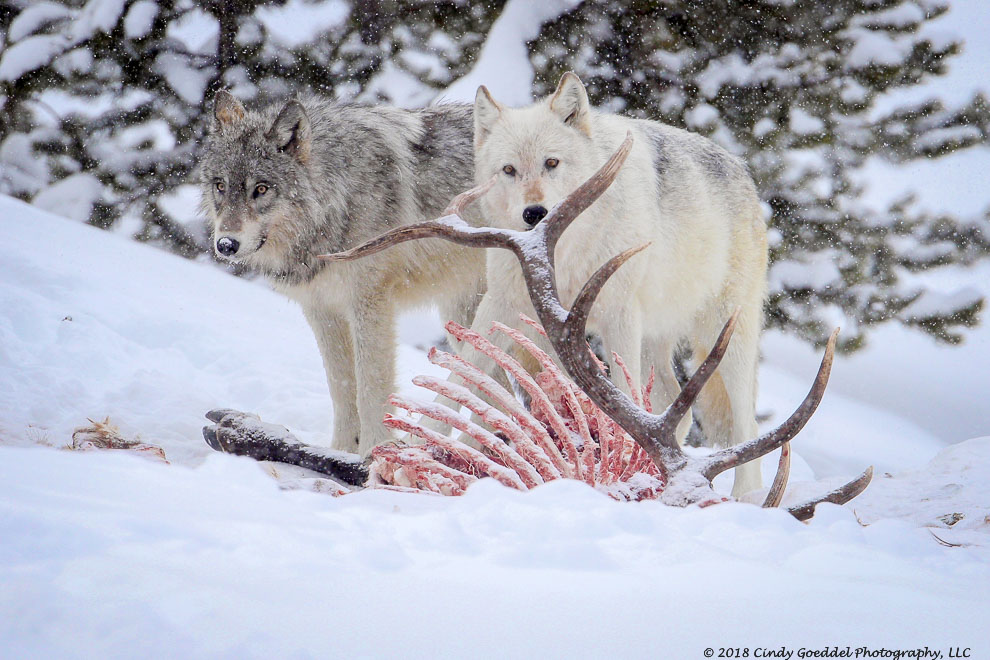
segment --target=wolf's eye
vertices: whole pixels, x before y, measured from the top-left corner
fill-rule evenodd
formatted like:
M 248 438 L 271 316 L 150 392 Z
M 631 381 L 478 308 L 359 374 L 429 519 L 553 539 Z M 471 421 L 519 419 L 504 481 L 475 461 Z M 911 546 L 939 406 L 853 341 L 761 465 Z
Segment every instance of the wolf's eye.
M 217 191 L 217 192 L 222 193 L 221 194 L 225 192 L 225 183 L 222 181 L 216 181 L 215 183 L 215 187 Z
M 506 174 L 510 176 L 515 176 L 516 172 L 516 169 L 511 165 L 505 165 L 502 169 L 502 171 Z
M 555 158 L 548 158 L 545 162 L 545 167 L 548 169 L 553 169 L 557 167 L 560 163 L 559 159 Z
M 254 198 L 265 195 L 269 189 L 269 186 L 266 184 L 257 184 L 254 190 Z

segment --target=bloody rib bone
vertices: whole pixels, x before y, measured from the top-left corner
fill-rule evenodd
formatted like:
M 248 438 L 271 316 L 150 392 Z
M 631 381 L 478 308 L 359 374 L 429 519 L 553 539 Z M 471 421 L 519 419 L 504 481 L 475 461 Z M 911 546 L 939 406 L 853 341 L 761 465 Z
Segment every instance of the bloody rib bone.
M 782 447 L 802 429 L 821 401 L 830 371 L 837 333 L 832 334 L 811 390 L 796 411 L 779 428 L 738 446 L 721 449 L 706 457 L 690 457 L 682 451 L 675 436 L 676 428 L 720 362 L 730 340 L 738 312 L 728 320 L 711 351 L 671 405 L 664 411 L 653 415 L 640 408 L 598 368 L 584 341 L 590 308 L 610 275 L 647 245 L 626 250 L 601 266 L 581 289 L 569 311 L 561 304 L 556 285 L 553 255 L 558 240 L 575 218 L 603 195 L 618 174 L 633 144 L 629 133 L 619 148 L 593 176 L 558 204 L 531 231 L 517 231 L 468 225 L 460 216 L 461 211 L 492 188 L 495 178 L 456 197 L 438 220 L 398 228 L 346 252 L 321 256 L 328 260 L 350 260 L 370 255 L 402 242 L 429 237 L 441 238 L 468 247 L 509 249 L 519 261 L 536 313 L 567 374 L 576 382 L 589 398 L 636 441 L 666 478 L 666 487 L 661 499 L 673 505 L 704 504 L 721 499 L 711 490 L 711 480 L 718 474 Z M 789 510 L 798 518 L 809 517 L 817 501 L 844 503 L 859 494 L 869 483 L 872 467 L 855 480 L 818 500 Z M 781 474 L 774 480 L 786 482 L 788 461 L 780 461 Z M 775 487 L 770 500 L 779 499 L 783 486 Z M 580 479 L 583 465 L 570 457 Z M 628 461 L 636 463 L 635 451 Z
M 505 389 L 476 368 L 455 371 L 465 384 L 489 395 L 505 412 L 484 402 L 464 386 L 426 376 L 417 376 L 413 382 L 468 408 L 484 422 L 504 434 L 505 443 L 443 404 L 414 402 L 399 395 L 392 395 L 390 403 L 411 413 L 420 414 L 466 433 L 488 451 L 487 455 L 457 440 L 440 434 L 412 418 L 385 416 L 384 425 L 421 437 L 425 445 L 389 444 L 372 450 L 370 487 L 397 486 L 439 494 L 460 495 L 458 483 L 451 475 L 463 479 L 490 476 L 511 487 L 526 490 L 546 481 L 562 478 L 562 472 L 555 469 L 540 444 L 544 439 L 560 457 L 556 443 L 564 445 L 564 439 L 553 439 L 548 431 L 550 422 L 537 420 Z M 638 445 L 565 376 L 545 352 L 520 333 L 513 332 L 508 336 L 545 368 L 533 377 L 549 405 L 560 412 L 561 429 L 578 436 L 580 427 L 586 428 L 589 436 L 578 453 L 575 446 L 572 465 L 565 462 L 566 472 L 577 474 L 577 467 L 583 468 L 584 480 L 619 501 L 657 499 L 664 490 L 663 476 Z M 451 322 L 447 327 L 452 337 L 460 336 L 480 346 L 483 340 L 477 333 L 465 333 L 463 327 Z M 499 363 L 512 363 L 512 358 L 501 348 L 488 346 L 491 357 Z M 431 362 L 457 368 L 460 358 L 433 359 L 445 354 L 431 350 Z M 620 440 L 619 460 L 612 460 L 608 450 L 615 438 Z M 437 461 L 450 469 L 443 471 L 433 469 Z M 542 328 L 537 324 L 533 327 L 542 334 Z M 572 404 L 576 396 L 581 405 Z M 531 418 L 525 425 L 519 421 Z

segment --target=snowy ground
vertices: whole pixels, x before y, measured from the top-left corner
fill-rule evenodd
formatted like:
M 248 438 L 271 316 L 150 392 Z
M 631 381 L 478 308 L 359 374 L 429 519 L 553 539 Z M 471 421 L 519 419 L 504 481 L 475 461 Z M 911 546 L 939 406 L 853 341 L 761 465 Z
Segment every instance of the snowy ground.
M 849 477 L 872 462 L 880 475 L 865 495 L 846 508 L 826 506 L 809 525 L 747 504 L 725 504 L 702 510 L 671 510 L 655 503 L 619 504 L 578 483 L 553 483 L 524 495 L 484 482 L 459 499 L 369 491 L 340 498 L 280 488 L 263 468 L 250 460 L 212 453 L 201 440 L 202 413 L 218 405 L 240 408 L 288 425 L 304 439 L 321 443 L 332 415 L 316 347 L 298 309 L 262 286 L 7 199 L 0 197 L 0 310 L 0 657 L 450 657 L 599 656 L 700 658 L 707 647 L 821 648 L 833 645 L 892 649 L 971 647 L 976 658 L 990 653 L 983 629 L 990 613 L 990 437 L 951 446 L 894 412 L 829 393 L 813 423 L 797 440 L 795 499 L 827 487 L 813 479 Z M 108 415 L 130 436 L 164 447 L 171 465 L 120 452 L 59 452 L 77 426 Z M 761 407 L 783 415 L 800 400 L 814 369 L 798 375 L 765 367 Z M 401 385 L 430 366 L 416 346 L 439 336 L 438 322 L 419 314 L 402 323 Z M 982 391 L 965 393 L 973 410 L 981 407 Z
M 836 361 L 831 386 L 817 415 L 795 442 L 792 502 L 819 492 L 873 464 L 878 476 L 865 494 L 846 507 L 823 506 L 808 525 L 780 511 L 729 503 L 698 510 L 669 509 L 655 503 L 618 504 L 579 483 L 555 482 L 523 495 L 483 481 L 459 499 L 366 491 L 341 498 L 280 488 L 267 469 L 252 461 L 214 453 L 202 441 L 203 412 L 221 406 L 253 411 L 316 444 L 324 443 L 332 415 L 318 351 L 298 309 L 260 284 L 231 278 L 209 264 L 189 262 L 0 196 L 0 658 L 230 657 L 620 657 L 703 658 L 707 648 L 747 650 L 747 657 L 825 648 L 883 650 L 971 651 L 964 657 L 990 657 L 990 436 L 990 326 L 968 332 L 963 348 L 943 348 L 919 334 L 888 326 L 872 334 L 867 350 Z M 910 168 L 867 167 L 874 203 L 913 189 L 923 205 L 969 214 L 984 209 L 989 149 Z M 760 408 L 780 420 L 802 397 L 821 357 L 799 342 L 771 333 L 764 340 Z M 981 0 L 958 1 L 937 28 L 972 35 L 949 76 L 931 89 L 956 103 L 989 84 L 985 75 L 990 12 Z M 570 0 L 556 0 L 537 10 L 518 0 L 473 73 L 447 95 L 471 97 L 477 81 L 526 98 L 525 63 L 508 66 L 502 55 L 520 52 L 512 37 L 540 12 L 561 10 Z M 75 428 L 109 415 L 125 436 L 164 447 L 170 465 L 121 452 L 61 452 Z M 412 395 L 411 376 L 435 371 L 419 348 L 440 338 L 439 320 L 424 312 L 405 318 L 400 329 L 400 389 Z M 935 282 L 945 292 L 972 285 L 990 295 L 990 266 L 941 274 Z

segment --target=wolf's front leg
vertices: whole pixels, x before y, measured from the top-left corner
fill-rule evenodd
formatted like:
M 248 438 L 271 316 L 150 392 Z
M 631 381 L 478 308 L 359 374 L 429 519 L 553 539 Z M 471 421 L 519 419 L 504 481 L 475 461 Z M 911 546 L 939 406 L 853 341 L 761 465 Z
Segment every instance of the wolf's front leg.
M 588 325 L 589 331 L 600 336 L 604 346 L 611 379 L 615 385 L 627 395 L 632 393 L 624 373 L 613 354 L 617 354 L 625 364 L 635 388 L 639 391 L 644 384 L 641 378 L 641 359 L 643 348 L 643 332 L 641 311 L 633 302 L 606 300 L 599 309 L 594 311 Z M 613 304 L 617 302 L 626 302 L 625 305 Z
M 762 318 L 761 310 L 758 304 L 752 304 L 740 312 L 731 341 L 715 373 L 700 393 L 697 403 L 706 435 L 721 446 L 734 446 L 756 438 L 759 432 L 755 417 L 759 340 Z M 759 457 L 736 468 L 732 496 L 737 498 L 748 492 L 763 487 Z M 714 322 L 708 327 L 705 339 L 695 342 L 694 350 L 697 364 L 701 362 L 714 342 L 712 338 L 717 333 Z
M 471 329 L 486 338 L 503 351 L 511 352 L 512 341 L 501 332 L 490 333 L 494 322 L 498 321 L 510 326 L 519 326 L 518 313 L 527 308 L 522 306 L 529 301 L 507 296 L 505 291 L 497 291 L 489 290 L 483 297 L 478 307 Z M 457 347 L 458 354 L 487 375 L 493 378 L 502 386 L 511 392 L 511 386 L 504 372 L 492 358 L 476 350 L 469 345 L 464 344 Z
M 477 284 L 478 291 L 469 291 L 465 294 L 444 300 L 437 306 L 443 323 L 453 321 L 465 327 L 471 328 L 483 294 L 483 281 Z M 427 428 L 445 435 L 449 434 L 451 430 L 450 426 L 439 421 L 424 417 L 420 422 Z M 434 402 L 457 412 L 460 408 L 460 404 L 441 395 L 436 395 Z M 460 385 L 465 385 L 464 381 L 454 374 L 450 374 L 447 380 Z M 452 346 L 453 352 L 458 353 L 458 349 Z
M 391 432 L 382 424 L 385 413 L 390 409 L 386 401 L 395 390 L 396 336 L 395 329 L 395 310 L 387 300 L 367 296 L 355 310 L 351 329 L 357 390 L 357 408 L 360 421 L 360 433 L 357 452 L 366 457 L 374 447 L 392 440 Z
M 651 338 L 643 340 L 643 351 L 640 364 L 640 374 L 644 381 L 648 380 L 651 368 L 655 370 L 656 380 L 650 396 L 650 402 L 654 413 L 662 413 L 676 398 L 680 394 L 681 388 L 673 367 L 673 350 L 671 340 Z M 693 414 L 689 408 L 677 428 L 676 438 L 679 445 L 683 445 L 693 423 Z
M 504 297 L 495 292 L 489 291 L 483 297 L 474 317 L 474 323 L 469 327 L 504 349 L 508 348 L 508 341 L 503 333 L 488 334 L 494 321 L 508 321 L 504 318 L 506 310 L 515 309 Z M 503 370 L 489 357 L 470 346 L 455 341 L 452 348 L 455 353 L 475 366 L 487 375 L 493 378 L 504 388 L 511 392 L 511 386 Z M 421 422 L 429 429 L 445 435 L 450 433 L 451 427 L 441 422 L 425 418 Z M 460 409 L 460 405 L 438 394 L 433 402 L 448 407 L 455 411 Z M 460 440 L 471 446 L 476 446 L 474 441 L 462 433 Z M 457 376 L 451 374 L 447 379 L 461 385 L 466 384 Z M 489 403 L 493 403 L 482 392 L 474 391 L 478 396 Z M 476 415 L 472 415 L 472 420 L 476 423 L 481 423 L 481 419 Z
M 333 404 L 332 448 L 353 453 L 358 451 L 358 442 L 361 430 L 357 404 L 357 387 L 350 325 L 343 316 L 328 308 L 304 309 L 304 313 L 315 335 L 323 361 L 327 380 Z

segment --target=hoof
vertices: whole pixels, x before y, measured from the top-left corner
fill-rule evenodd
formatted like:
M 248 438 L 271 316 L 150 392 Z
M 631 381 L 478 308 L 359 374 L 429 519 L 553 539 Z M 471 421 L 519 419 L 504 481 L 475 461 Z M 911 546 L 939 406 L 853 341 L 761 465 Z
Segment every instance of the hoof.
M 215 427 L 207 426 L 203 428 L 203 435 L 206 442 L 210 447 L 216 451 L 223 452 L 224 450 L 218 438 Z

